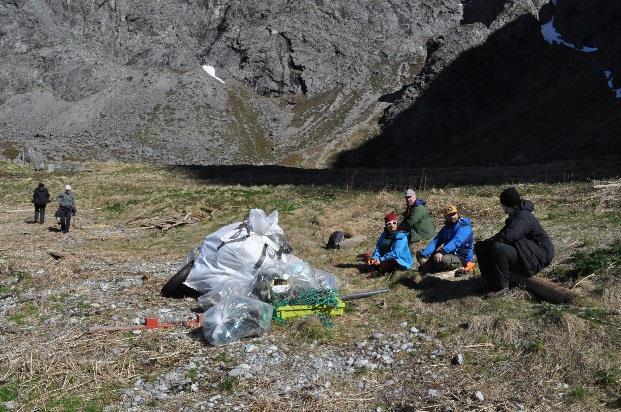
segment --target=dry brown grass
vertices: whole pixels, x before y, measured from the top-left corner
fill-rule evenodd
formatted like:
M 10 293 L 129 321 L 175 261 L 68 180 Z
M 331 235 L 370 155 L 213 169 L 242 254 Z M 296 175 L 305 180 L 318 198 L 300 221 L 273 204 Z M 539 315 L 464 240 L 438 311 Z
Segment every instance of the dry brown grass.
M 217 360 L 218 354 L 180 329 L 141 334 L 121 333 L 94 335 L 87 333 L 88 326 L 111 323 L 116 315 L 122 320 L 160 308 L 189 309 L 193 301 L 168 301 L 159 297 L 159 288 L 170 273 L 143 269 L 141 265 L 181 262 L 188 251 L 212 230 L 242 217 L 252 206 L 281 210 L 281 223 L 297 254 L 317 267 L 336 273 L 343 292 L 391 286 L 389 294 L 352 302 L 348 314 L 335 320 L 335 328 L 328 333 L 306 320 L 275 328 L 269 333 L 294 352 L 308 351 L 308 341 L 317 340 L 331 347 L 350 348 L 374 331 L 394 331 L 402 320 L 415 325 L 443 344 L 447 351 L 464 353 L 467 363 L 459 369 L 442 362 L 406 357 L 406 367 L 417 375 L 401 402 L 386 405 L 382 385 L 389 378 L 378 371 L 369 376 L 375 390 L 357 390 L 355 379 L 332 388 L 342 394 L 322 401 L 297 392 L 288 400 L 279 398 L 269 380 L 240 384 L 239 391 L 254 390 L 258 395 L 251 410 L 363 410 L 379 406 L 407 410 L 438 410 L 447 405 L 456 410 L 512 410 L 517 400 L 533 410 L 600 410 L 615 394 L 595 382 L 596 371 L 613 369 L 621 363 L 619 319 L 614 316 L 580 313 L 564 307 L 549 307 L 533 300 L 525 291 L 517 290 L 497 301 L 481 301 L 476 277 L 423 283 L 410 272 L 391 278 L 366 279 L 356 268 L 358 253 L 371 250 L 381 229 L 385 212 L 402 210 L 402 190 L 373 189 L 356 191 L 326 186 L 211 186 L 180 172 L 140 165 L 94 164 L 92 173 L 69 175 L 41 175 L 13 165 L 1 165 L 0 200 L 0 305 L 0 385 L 18 385 L 18 410 L 99 410 L 106 405 L 118 405 L 119 389 L 130 387 L 134 380 L 161 374 L 201 352 L 213 362 L 212 380 L 218 382 L 228 366 Z M 555 278 L 572 265 L 571 253 L 612 243 L 621 228 L 619 211 L 603 205 L 618 195 L 599 192 L 586 183 L 567 184 L 523 184 L 517 188 L 536 204 L 536 212 L 557 246 L 557 259 L 543 275 Z M 438 229 L 441 225 L 440 206 L 456 202 L 465 215 L 472 218 L 478 239 L 493 234 L 504 222 L 496 201 L 500 186 L 466 186 L 419 190 L 419 196 L 427 199 Z M 44 179 L 51 190 L 69 180 L 78 194 L 78 226 L 68 238 L 22 221 L 30 216 L 28 200 L 37 180 Z M 575 288 L 591 305 L 621 310 L 621 284 L 613 276 L 604 283 L 597 273 Z M 137 227 L 140 220 L 189 212 L 199 218 L 199 222 L 162 233 Z M 331 231 L 340 229 L 366 239 L 355 247 L 334 251 L 323 248 Z M 103 292 L 97 302 L 93 296 L 97 279 L 127 281 L 129 286 Z M 429 386 L 446 389 L 440 399 L 427 399 L 424 392 Z M 486 403 L 482 407 L 471 400 L 472 390 L 485 390 Z M 46 251 L 57 250 L 67 255 L 57 262 Z M 155 407 L 171 410 L 179 406 L 172 401 Z M 194 395 L 206 398 L 214 393 L 208 391 Z M 425 381 L 428 372 L 438 377 Z

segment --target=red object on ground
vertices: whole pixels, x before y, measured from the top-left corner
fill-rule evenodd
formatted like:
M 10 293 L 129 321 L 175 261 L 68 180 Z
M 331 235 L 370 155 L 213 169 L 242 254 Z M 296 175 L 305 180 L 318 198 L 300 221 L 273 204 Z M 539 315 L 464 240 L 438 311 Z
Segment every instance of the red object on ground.
M 161 323 L 157 317 L 146 317 L 143 325 L 113 326 L 95 326 L 90 328 L 88 331 L 92 333 L 97 332 L 105 332 L 124 331 L 135 330 L 158 329 L 163 329 L 184 326 L 192 329 L 201 326 L 203 314 L 197 314 L 196 318 L 189 320 L 184 323 Z

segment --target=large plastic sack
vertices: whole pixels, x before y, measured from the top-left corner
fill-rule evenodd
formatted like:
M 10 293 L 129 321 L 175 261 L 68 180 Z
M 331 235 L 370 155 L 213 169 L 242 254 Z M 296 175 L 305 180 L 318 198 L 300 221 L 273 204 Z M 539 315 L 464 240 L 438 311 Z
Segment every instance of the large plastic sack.
M 205 238 L 191 270 L 185 282 L 186 285 L 202 293 L 225 289 L 237 291 L 242 295 L 246 295 L 248 290 L 252 290 L 259 269 L 264 265 L 268 265 L 278 260 L 286 259 L 285 255 L 291 252 L 291 248 L 284 238 L 282 229 L 278 225 L 278 212 L 274 211 L 269 216 L 261 209 L 252 209 L 246 220 L 225 226 Z
M 229 294 L 216 304 L 204 313 L 202 328 L 203 334 L 205 338 L 210 344 L 215 346 L 224 345 L 245 337 L 261 335 L 270 329 L 273 309 L 272 305 L 263 302 L 253 298 Z

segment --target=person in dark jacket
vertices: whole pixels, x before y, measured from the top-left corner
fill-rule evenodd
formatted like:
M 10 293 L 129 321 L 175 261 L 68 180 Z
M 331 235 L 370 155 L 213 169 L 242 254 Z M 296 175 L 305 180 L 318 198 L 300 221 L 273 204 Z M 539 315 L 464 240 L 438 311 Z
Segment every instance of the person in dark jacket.
M 34 213 L 34 223 L 44 224 L 45 219 L 45 212 L 46 206 L 50 201 L 50 197 L 48 189 L 45 187 L 44 183 L 40 182 L 35 190 L 34 190 L 32 198 L 32 202 L 34 205 L 35 210 Z
M 550 264 L 554 256 L 554 247 L 549 237 L 538 220 L 533 214 L 534 204 L 530 201 L 521 199 L 520 195 L 515 188 L 509 187 L 500 194 L 500 202 L 504 213 L 508 215 L 503 228 L 494 237 L 475 243 L 475 251 L 481 273 L 491 291 L 486 296 L 490 298 L 504 295 L 509 290 L 509 279 L 511 273 L 526 277 L 532 276 Z
M 407 234 L 397 230 L 397 221 L 398 217 L 396 213 L 392 212 L 384 216 L 385 228 L 377 241 L 376 248 L 367 263 L 370 271 L 376 271 L 380 273 L 392 272 L 396 270 L 403 270 L 412 268 L 413 259 L 408 244 Z
M 59 194 L 58 199 L 59 203 L 58 216 L 60 219 L 62 233 L 68 233 L 70 227 L 71 221 L 71 217 L 76 214 L 76 209 L 75 196 L 70 185 L 66 185 L 64 191 Z
M 423 240 L 428 240 L 433 238 L 435 233 L 435 227 L 430 214 L 426 206 L 427 202 L 423 199 L 417 199 L 416 192 L 412 189 L 406 189 L 405 194 L 406 211 L 403 214 L 403 219 L 399 225 L 399 230 L 404 231 L 408 234 L 409 243 L 414 243 Z
M 418 271 L 423 274 L 459 269 L 470 270 L 473 266 L 472 260 L 473 256 L 473 232 L 470 219 L 460 217 L 456 205 L 449 205 L 444 209 L 445 225 L 423 250 L 417 254 L 417 258 L 420 265 Z

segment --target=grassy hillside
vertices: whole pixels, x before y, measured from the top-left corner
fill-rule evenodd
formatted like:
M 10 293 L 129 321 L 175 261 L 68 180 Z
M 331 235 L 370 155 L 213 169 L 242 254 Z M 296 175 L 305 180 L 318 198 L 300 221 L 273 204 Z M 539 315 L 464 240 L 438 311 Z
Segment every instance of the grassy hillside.
M 136 164 L 97 163 L 87 172 L 67 175 L 36 173 L 23 166 L 0 163 L 0 365 L 0 410 L 21 410 L 211 410 L 442 410 L 602 410 L 621 406 L 621 319 L 612 313 L 621 309 L 621 213 L 618 208 L 621 194 L 617 186 L 596 190 L 591 183 L 519 184 L 521 194 L 535 203 L 536 213 L 557 247 L 557 258 L 543 275 L 579 292 L 580 308 L 541 303 L 519 288 L 499 300 L 484 300 L 479 277 L 423 281 L 412 271 L 388 278 L 369 278 L 358 272 L 357 254 L 371 250 L 388 210 L 402 210 L 402 187 L 354 190 L 326 185 L 276 185 L 250 186 L 209 184 L 188 172 Z M 161 320 L 180 321 L 193 317 L 198 306 L 193 299 L 171 300 L 159 297 L 159 288 L 178 269 L 188 252 L 213 230 L 240 219 L 253 207 L 279 211 L 281 224 L 297 256 L 337 276 L 342 293 L 389 286 L 390 293 L 352 302 L 330 330 L 309 319 L 274 326 L 266 335 L 217 348 L 209 347 L 196 333 L 182 327 L 152 332 L 87 333 L 90 326 L 131 324 L 147 316 L 159 316 Z M 418 194 L 427 200 L 439 228 L 441 206 L 453 202 L 473 221 L 477 240 L 491 235 L 502 226 L 503 218 L 497 200 L 502 186 L 434 187 Z M 50 204 L 45 225 L 31 224 L 30 196 L 38 181 L 44 181 L 54 197 L 66 182 L 72 184 L 78 200 L 77 222 L 69 236 L 56 232 Z M 337 251 L 323 249 L 330 232 L 343 228 L 363 240 L 358 245 Z M 181 218 L 190 213 L 194 223 L 164 231 L 143 227 L 154 219 Z M 378 355 L 390 353 L 389 360 L 377 356 L 377 368 L 361 367 L 347 373 L 348 359 L 373 358 L 370 348 Z M 249 373 L 231 377 L 230 371 L 244 364 L 252 365 Z M 464 365 L 451 365 L 454 354 L 463 354 Z M 158 398 L 152 390 L 163 382 L 168 386 Z M 66 257 L 55 261 L 48 252 L 60 252 Z M 267 366 L 260 373 L 252 368 L 262 362 Z M 481 390 L 484 401 L 473 396 Z

